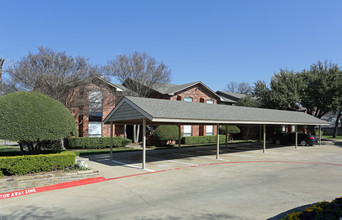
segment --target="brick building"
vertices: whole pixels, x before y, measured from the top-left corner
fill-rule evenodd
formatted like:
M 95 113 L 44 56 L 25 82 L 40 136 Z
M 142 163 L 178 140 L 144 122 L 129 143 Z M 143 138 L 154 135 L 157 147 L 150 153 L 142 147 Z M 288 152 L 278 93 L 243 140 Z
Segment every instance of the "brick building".
M 109 125 L 105 125 L 103 121 L 125 93 L 128 90 L 124 83 L 122 84 L 113 84 L 102 78 L 95 78 L 87 87 L 85 96 L 88 104 L 83 107 L 70 109 L 75 117 L 78 124 L 79 137 L 110 137 L 110 130 Z M 197 102 L 209 104 L 218 104 L 221 97 L 200 81 L 190 83 L 181 85 L 169 84 L 161 84 L 158 88 L 153 90 L 150 97 L 153 98 L 165 99 L 192 102 Z M 215 125 L 182 125 L 181 130 L 184 136 L 193 136 L 216 135 L 217 130 Z M 121 125 L 114 126 L 113 135 L 125 137 L 132 139 L 133 137 L 133 126 L 129 125 L 125 126 Z

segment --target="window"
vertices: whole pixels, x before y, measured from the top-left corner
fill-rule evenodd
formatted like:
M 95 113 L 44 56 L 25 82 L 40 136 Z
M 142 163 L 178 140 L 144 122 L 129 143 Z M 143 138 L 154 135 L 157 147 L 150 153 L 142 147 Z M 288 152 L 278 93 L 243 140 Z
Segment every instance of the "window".
M 184 101 L 189 102 L 193 102 L 193 98 L 191 97 L 184 97 Z
M 88 127 L 88 136 L 91 137 L 101 137 L 102 135 L 102 123 L 100 122 L 89 122 Z
M 213 135 L 213 125 L 207 125 L 206 128 L 206 135 L 208 136 L 209 135 Z
M 206 135 L 208 136 L 209 135 L 213 135 L 214 134 L 213 131 L 213 125 L 206 125 Z M 207 100 L 206 103 L 209 104 L 214 104 L 214 101 L 212 100 Z
M 285 133 L 286 131 L 286 125 L 282 125 L 282 133 Z
M 89 91 L 89 112 L 102 112 L 102 91 Z
M 184 125 L 184 136 L 192 136 L 192 126 L 190 125 Z
M 292 125 L 291 127 L 291 131 L 294 132 L 296 131 L 295 125 Z
M 94 90 L 95 91 L 89 91 L 88 95 L 89 99 L 89 115 L 88 132 L 88 136 L 91 137 L 101 137 L 102 135 L 102 91 L 98 91 Z

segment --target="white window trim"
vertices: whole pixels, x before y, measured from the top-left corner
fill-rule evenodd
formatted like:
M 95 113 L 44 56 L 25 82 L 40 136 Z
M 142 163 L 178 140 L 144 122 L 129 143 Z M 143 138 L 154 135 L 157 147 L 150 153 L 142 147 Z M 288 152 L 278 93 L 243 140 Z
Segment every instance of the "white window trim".
M 212 125 L 206 125 L 206 136 L 209 136 L 214 135 L 214 126 Z M 210 128 L 211 126 L 211 133 L 208 133 L 208 128 Z
M 183 128 L 183 136 L 192 136 L 193 128 L 192 130 L 192 125 L 184 125 Z M 190 134 L 188 131 L 186 134 L 186 127 L 189 128 L 190 128 Z
M 88 137 L 102 137 L 102 132 L 103 134 L 102 127 L 102 122 L 88 122 Z M 100 133 L 90 133 L 91 131 L 90 127 L 92 127 L 89 125 L 100 125 Z
M 186 102 L 193 102 L 193 98 L 191 97 L 184 97 L 184 101 Z M 186 100 L 187 99 L 189 100 Z M 191 101 L 190 100 L 191 98 Z

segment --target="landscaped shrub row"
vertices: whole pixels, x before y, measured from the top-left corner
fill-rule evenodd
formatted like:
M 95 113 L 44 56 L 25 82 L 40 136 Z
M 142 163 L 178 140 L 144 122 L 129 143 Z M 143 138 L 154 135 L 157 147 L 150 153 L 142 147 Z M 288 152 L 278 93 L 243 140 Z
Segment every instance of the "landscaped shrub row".
M 285 220 L 292 220 L 313 219 L 319 219 L 330 220 L 341 219 L 342 213 L 342 197 L 334 199 L 330 202 L 319 202 L 313 206 L 305 209 L 305 211 L 301 212 L 296 212 L 285 215 L 287 216 L 283 219 Z
M 69 138 L 66 142 L 66 148 L 69 149 L 101 149 L 105 148 L 110 147 L 110 137 L 75 137 L 73 138 Z M 120 137 L 113 137 L 113 147 L 123 147 L 132 142 L 130 139 L 128 139 Z
M 34 155 L 30 155 L 7 157 L 0 157 L 0 173 L 7 175 L 23 175 L 31 173 L 45 172 L 57 170 L 61 170 L 68 167 L 73 167 L 75 164 L 76 155 L 72 152 L 63 152 L 56 154 Z
M 187 136 L 182 138 L 182 144 L 189 144 L 187 145 L 196 144 L 207 144 L 216 143 L 216 136 Z M 225 143 L 225 135 L 219 135 L 220 144 L 221 143 Z

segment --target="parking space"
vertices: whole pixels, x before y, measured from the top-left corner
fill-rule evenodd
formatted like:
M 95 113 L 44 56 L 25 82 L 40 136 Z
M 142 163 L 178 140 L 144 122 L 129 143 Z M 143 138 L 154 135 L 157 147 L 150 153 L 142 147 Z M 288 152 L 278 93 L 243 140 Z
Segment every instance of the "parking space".
M 129 152 L 115 154 L 115 162 L 109 160 L 109 155 L 94 155 L 81 159 L 89 160 L 89 165 L 100 171 L 100 175 L 108 179 L 104 182 L 76 187 L 34 194 L 0 201 L 0 219 L 149 219 L 266 219 L 276 216 L 285 211 L 324 200 L 330 200 L 341 196 L 342 186 L 342 142 L 319 146 L 295 148 L 291 146 L 273 147 L 263 153 L 258 144 L 227 147 L 221 146 L 221 160 L 215 160 L 215 146 L 182 149 L 180 156 L 177 150 L 156 150 L 147 152 L 147 167 L 156 172 L 151 172 L 134 167 L 141 167 L 141 152 Z M 116 162 L 126 163 L 125 166 Z
M 145 170 L 152 172 L 168 169 L 172 169 L 190 166 L 202 166 L 206 164 L 225 162 L 252 161 L 282 161 L 286 160 L 291 161 L 302 161 L 306 162 L 312 159 L 305 157 L 305 151 L 314 152 L 318 150 L 324 150 L 324 146 L 314 145 L 316 146 L 298 147 L 296 150 L 294 146 L 281 146 L 270 144 L 269 143 L 265 153 L 263 153 L 261 143 L 243 143 L 241 144 L 231 144 L 227 146 L 223 145 L 220 146 L 220 159 L 216 160 L 216 146 L 206 146 L 182 148 L 180 154 L 177 148 L 173 149 L 157 150 L 148 150 L 146 156 L 147 165 Z M 98 166 L 98 163 L 111 166 L 112 167 L 120 167 L 124 171 L 124 167 L 128 168 L 129 173 L 135 170 L 135 172 L 140 172 L 141 168 L 142 153 L 139 150 L 134 152 L 115 153 L 111 162 L 109 156 L 110 155 L 93 155 L 82 158 L 84 159 L 88 159 L 91 165 Z M 109 172 L 107 177 L 113 177 Z

